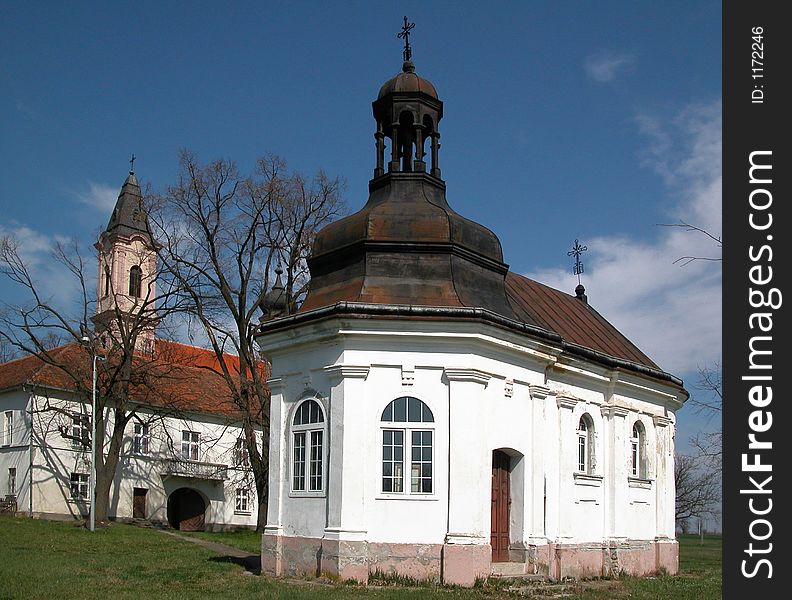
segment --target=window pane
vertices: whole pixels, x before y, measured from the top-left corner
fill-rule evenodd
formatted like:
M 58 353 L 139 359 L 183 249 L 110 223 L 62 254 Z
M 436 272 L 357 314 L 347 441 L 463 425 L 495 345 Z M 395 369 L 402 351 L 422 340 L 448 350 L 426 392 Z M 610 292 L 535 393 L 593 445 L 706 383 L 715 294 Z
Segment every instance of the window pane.
M 395 400 L 394 403 L 394 415 L 393 420 L 396 422 L 406 422 L 406 415 L 407 405 L 406 398 L 402 397 Z
M 305 491 L 305 432 L 294 433 L 293 464 L 293 490 L 298 491 Z
M 411 481 L 411 491 L 414 493 L 431 493 L 432 489 L 431 467 L 432 461 L 432 431 L 413 431 L 411 437 L 412 446 Z
M 322 488 L 322 457 L 323 435 L 323 431 L 313 431 L 311 434 L 310 477 L 309 488 L 312 491 L 320 491 Z
M 422 415 L 421 422 L 434 422 L 433 414 L 426 404 L 421 403 L 422 407 Z
M 382 492 L 401 492 L 403 488 L 402 478 L 403 466 L 402 460 L 403 454 L 403 431 L 395 430 L 384 430 L 383 435 Z
M 422 402 L 416 398 L 410 397 L 408 399 L 408 422 L 420 422 L 422 417 L 422 409 L 421 411 Z

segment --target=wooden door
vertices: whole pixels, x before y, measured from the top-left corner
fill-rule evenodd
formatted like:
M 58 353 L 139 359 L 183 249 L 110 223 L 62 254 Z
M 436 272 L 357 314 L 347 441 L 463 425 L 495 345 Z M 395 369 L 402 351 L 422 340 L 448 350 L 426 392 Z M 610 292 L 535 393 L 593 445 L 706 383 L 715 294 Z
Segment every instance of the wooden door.
M 149 489 L 141 488 L 133 488 L 133 518 L 142 519 L 146 519 L 146 496 Z
M 510 505 L 509 466 L 510 460 L 508 455 L 500 451 L 494 451 L 492 461 L 491 523 L 492 562 L 505 562 L 509 560 L 509 511 Z

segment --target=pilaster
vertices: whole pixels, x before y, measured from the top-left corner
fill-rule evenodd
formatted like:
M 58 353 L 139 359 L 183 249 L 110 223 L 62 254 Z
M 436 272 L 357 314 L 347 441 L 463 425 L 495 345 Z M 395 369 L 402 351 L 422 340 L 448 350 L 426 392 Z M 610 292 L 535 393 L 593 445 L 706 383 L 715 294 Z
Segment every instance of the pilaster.
M 626 418 L 630 411 L 626 408 L 610 405 L 600 407 L 604 423 L 604 474 L 605 484 L 604 503 L 605 531 L 608 538 L 626 538 L 624 515 L 627 514 L 628 505 L 627 490 L 628 468 L 628 457 L 629 447 L 626 429 Z
M 575 432 L 576 428 L 573 418 L 573 411 L 580 399 L 565 393 L 560 393 L 555 396 L 558 409 L 557 434 L 559 452 L 558 461 L 558 496 L 556 507 L 558 511 L 557 518 L 557 536 L 559 541 L 573 536 L 570 519 L 563 517 L 564 511 L 570 506 L 573 496 L 572 491 L 574 483 L 573 474 L 575 472 L 576 440 Z
M 366 452 L 360 452 L 359 432 L 367 431 L 364 384 L 370 370 L 369 366 L 339 364 L 325 367 L 324 372 L 330 381 L 329 414 L 327 447 L 329 451 L 327 481 L 327 523 L 324 534 L 325 538 L 336 541 L 361 541 L 365 539 L 366 529 L 364 514 L 366 478 L 361 475 L 366 472 Z

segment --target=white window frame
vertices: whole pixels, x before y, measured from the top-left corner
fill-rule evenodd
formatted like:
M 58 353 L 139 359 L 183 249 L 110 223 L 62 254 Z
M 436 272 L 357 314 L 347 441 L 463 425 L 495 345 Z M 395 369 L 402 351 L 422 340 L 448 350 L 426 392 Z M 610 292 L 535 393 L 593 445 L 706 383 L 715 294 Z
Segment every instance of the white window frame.
M 14 415 L 13 411 L 5 411 L 4 416 L 3 422 L 4 426 L 3 437 L 3 446 L 11 446 L 13 441 L 13 435 Z
M 435 455 L 436 437 L 434 416 L 428 404 L 415 396 L 402 396 L 387 403 L 381 415 L 379 440 L 381 448 L 379 474 L 379 494 L 386 498 L 399 498 L 414 497 L 433 498 L 436 494 L 436 459 Z M 390 420 L 383 420 L 388 408 L 400 398 L 407 398 L 407 403 L 404 420 L 394 418 L 395 413 Z M 422 411 L 420 420 L 409 420 L 412 416 L 409 411 L 410 399 L 418 401 L 428 412 L 428 416 L 432 420 L 423 420 L 424 415 Z M 429 443 L 420 447 L 429 449 L 429 459 L 425 459 L 422 451 L 418 459 L 413 458 L 413 449 L 417 449 L 414 438 L 415 433 L 420 436 L 419 444 L 425 444 L 424 433 L 429 435 Z M 417 479 L 419 487 L 422 481 L 428 479 L 430 491 L 415 490 L 414 471 L 417 465 L 419 470 Z M 397 433 L 401 438 L 401 461 L 395 458 L 396 450 L 399 446 L 396 442 Z M 431 469 L 428 478 L 422 475 L 422 466 L 428 464 Z M 393 482 L 391 491 L 386 489 L 385 482 L 386 478 Z M 385 464 L 390 464 L 392 472 L 389 476 L 385 472 Z M 390 458 L 386 457 L 390 448 Z M 397 480 L 401 485 L 396 485 Z
M 250 464 L 249 455 L 247 449 L 246 440 L 243 434 L 242 436 L 237 437 L 233 451 L 233 462 L 236 467 L 249 468 Z
M 643 424 L 640 420 L 636 420 L 633 425 L 631 432 L 630 443 L 630 477 L 637 479 L 647 479 L 646 458 L 646 430 Z
M 133 444 L 132 448 L 133 454 L 145 456 L 150 455 L 150 431 L 149 424 L 139 422 L 135 422 L 133 426 Z
M 252 498 L 251 490 L 247 487 L 238 487 L 235 491 L 235 514 L 251 514 L 252 512 L 251 506 Z
M 70 498 L 74 501 L 88 501 L 90 496 L 89 483 L 90 478 L 89 474 L 76 472 L 72 472 L 70 475 Z M 75 490 L 78 492 L 75 495 Z M 78 486 L 75 488 L 75 484 Z
M 74 449 L 85 449 L 90 448 L 91 424 L 90 417 L 88 414 L 80 412 L 72 412 L 71 434 L 72 434 L 71 444 Z M 85 440 L 89 443 L 85 444 L 81 440 Z
M 592 418 L 588 413 L 584 413 L 579 419 L 576 433 L 577 445 L 577 449 L 576 472 L 588 475 L 595 475 L 594 447 L 595 435 L 594 423 Z M 586 426 L 581 429 L 581 425 Z
M 291 442 L 290 471 L 290 493 L 295 496 L 321 496 L 325 494 L 327 441 L 327 420 L 324 406 L 318 397 L 303 398 L 295 407 L 290 417 L 290 438 Z M 298 425 L 294 424 L 301 407 L 310 402 L 314 402 L 319 408 L 319 420 Z M 318 465 L 318 475 L 316 469 Z
M 201 437 L 200 432 L 184 429 L 182 432 L 181 451 L 180 455 L 182 460 L 194 462 L 199 462 L 201 457 L 200 448 Z

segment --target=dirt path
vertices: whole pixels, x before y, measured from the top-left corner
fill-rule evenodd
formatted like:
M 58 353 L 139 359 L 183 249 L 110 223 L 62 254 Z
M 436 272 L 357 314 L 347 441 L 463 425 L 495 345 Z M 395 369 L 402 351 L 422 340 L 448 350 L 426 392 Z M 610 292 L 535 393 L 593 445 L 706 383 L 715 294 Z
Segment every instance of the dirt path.
M 168 530 L 159 530 L 164 534 L 172 536 L 204 547 L 220 555 L 217 559 L 226 562 L 230 562 L 241 565 L 249 572 L 253 574 L 260 574 L 260 556 L 256 554 L 252 554 L 238 548 L 224 544 L 200 538 L 182 535 L 177 532 Z

